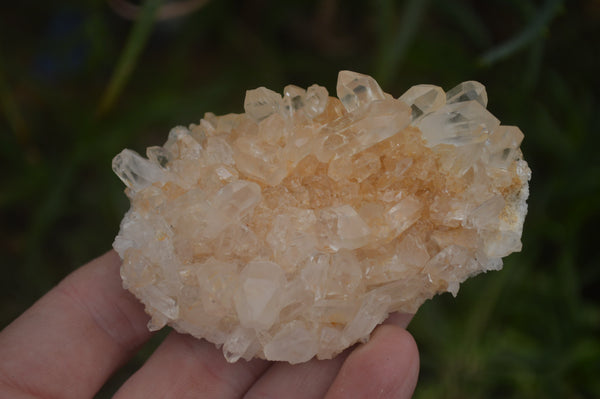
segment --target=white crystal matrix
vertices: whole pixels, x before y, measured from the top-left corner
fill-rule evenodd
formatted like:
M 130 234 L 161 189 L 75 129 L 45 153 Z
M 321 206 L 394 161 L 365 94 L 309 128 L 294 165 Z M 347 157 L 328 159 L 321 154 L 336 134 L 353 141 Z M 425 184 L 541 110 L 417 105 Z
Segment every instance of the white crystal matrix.
M 503 257 L 521 249 L 520 237 L 527 208 L 529 169 L 518 148 L 524 136 L 517 127 L 503 126 L 486 108 L 488 95 L 480 82 L 465 82 L 446 93 L 436 85 L 415 85 L 397 100 L 383 91 L 372 77 L 344 70 L 338 75 L 337 98 L 329 97 L 326 89 L 315 84 L 306 90 L 292 85 L 285 87 L 283 96 L 263 87 L 248 91 L 244 102 L 245 113 L 220 116 L 207 113 L 197 126 L 172 128 L 165 145 L 147 148 L 147 159 L 126 148 L 113 159 L 113 170 L 127 186 L 126 192 L 132 203 L 113 245 L 123 260 L 121 273 L 124 284 L 145 306 L 152 318 L 148 327 L 153 330 L 168 325 L 221 346 L 228 361 L 257 357 L 299 363 L 314 358 L 329 359 L 356 342 L 367 340 L 372 330 L 392 312 L 415 312 L 426 299 L 446 290 L 456 295 L 461 281 L 480 272 L 501 269 Z

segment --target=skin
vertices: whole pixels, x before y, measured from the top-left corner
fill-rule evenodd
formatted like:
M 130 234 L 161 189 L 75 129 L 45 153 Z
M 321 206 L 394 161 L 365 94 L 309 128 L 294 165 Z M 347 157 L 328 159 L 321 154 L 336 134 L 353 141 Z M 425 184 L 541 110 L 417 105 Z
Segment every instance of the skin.
M 122 288 L 119 275 L 120 259 L 112 250 L 72 273 L 0 333 L 0 398 L 92 398 L 114 371 L 130 358 L 151 335 L 146 326 L 148 319 L 141 304 L 128 292 Z M 116 394 L 114 398 L 282 398 L 411 398 L 418 377 L 419 357 L 415 341 L 405 329 L 412 315 L 395 314 L 383 324 L 377 327 L 368 343 L 354 346 L 332 360 L 314 360 L 296 365 L 257 359 L 247 362 L 242 360 L 232 364 L 226 362 L 221 351 L 212 344 L 189 336 L 172 332 L 139 370 L 128 379 Z

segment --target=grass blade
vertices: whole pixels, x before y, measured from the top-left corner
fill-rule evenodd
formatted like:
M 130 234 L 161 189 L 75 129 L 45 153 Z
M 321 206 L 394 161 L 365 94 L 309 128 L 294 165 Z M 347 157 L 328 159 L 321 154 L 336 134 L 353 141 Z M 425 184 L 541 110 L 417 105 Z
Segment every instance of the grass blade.
M 534 40 L 539 37 L 562 8 L 563 0 L 548 0 L 530 23 L 521 33 L 504 43 L 487 51 L 482 56 L 480 60 L 481 64 L 487 66 L 491 65 L 513 54 L 527 45 Z
M 163 0 L 146 0 L 143 5 L 139 17 L 136 21 L 114 71 L 108 86 L 104 93 L 97 109 L 97 116 L 105 114 L 114 104 L 128 80 L 137 62 L 139 56 L 150 34 L 153 25 L 155 21 L 156 13 Z
M 376 68 L 375 75 L 376 80 L 384 87 L 389 83 L 393 73 L 397 70 L 401 63 L 409 46 L 412 42 L 417 32 L 422 20 L 422 18 L 429 3 L 429 0 L 408 0 L 403 7 L 402 14 L 397 31 L 381 50 Z

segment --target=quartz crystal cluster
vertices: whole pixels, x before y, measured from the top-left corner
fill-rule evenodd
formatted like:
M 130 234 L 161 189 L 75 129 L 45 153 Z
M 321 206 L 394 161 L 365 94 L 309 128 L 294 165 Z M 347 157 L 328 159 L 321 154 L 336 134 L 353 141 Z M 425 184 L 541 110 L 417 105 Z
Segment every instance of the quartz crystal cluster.
M 504 126 L 486 109 L 487 97 L 484 85 L 469 80 L 446 92 L 434 85 L 416 85 L 397 99 L 383 92 L 372 77 L 344 70 L 338 76 L 337 98 L 329 97 L 326 88 L 316 85 L 304 89 L 289 85 L 281 95 L 263 87 L 246 92 L 244 113 L 218 116 L 208 112 L 198 124 L 172 129 L 164 146 L 148 147 L 145 158 L 126 148 L 113 159 L 113 169 L 127 186 L 126 193 L 132 203 L 113 245 L 123 260 L 121 273 L 124 284 L 145 306 L 152 318 L 148 327 L 154 330 L 168 324 L 178 330 L 220 345 L 228 362 L 256 357 L 293 363 L 330 358 L 356 342 L 367 340 L 372 330 L 392 312 L 415 312 L 425 300 L 446 290 L 456 296 L 460 282 L 480 272 L 501 269 L 503 257 L 521 249 L 520 237 L 527 208 L 529 169 L 519 148 L 523 135 L 516 126 Z

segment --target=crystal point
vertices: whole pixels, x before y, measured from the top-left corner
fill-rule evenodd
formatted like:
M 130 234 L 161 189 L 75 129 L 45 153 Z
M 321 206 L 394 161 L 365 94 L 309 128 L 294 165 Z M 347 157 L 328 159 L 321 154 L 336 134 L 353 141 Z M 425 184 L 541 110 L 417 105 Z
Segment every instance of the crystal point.
M 450 144 L 458 146 L 481 142 L 485 141 L 490 133 L 500 125 L 500 121 L 496 118 L 477 101 L 465 101 L 467 102 L 451 103 L 447 104 L 436 111 L 424 117 L 418 124 L 419 129 L 423 132 L 423 136 L 430 146 L 435 146 L 439 144 Z
M 247 91 L 244 103 L 244 107 L 245 111 L 250 117 L 259 122 L 260 121 L 275 113 L 279 113 L 283 107 L 283 101 L 282 96 L 275 92 L 264 87 L 259 88 Z
M 349 71 L 341 71 L 338 76 L 337 89 L 337 95 L 344 105 L 347 111 L 351 112 L 366 106 L 374 101 L 381 100 L 385 98 L 382 90 L 376 81 L 372 77 L 358 73 Z
M 432 85 L 422 84 L 412 87 L 398 99 L 402 101 L 411 107 L 411 119 L 413 123 L 418 120 L 422 119 L 426 115 L 437 110 L 446 103 L 446 96 L 444 92 L 440 87 Z
M 135 191 L 141 190 L 147 187 L 156 181 L 165 181 L 168 177 L 166 173 L 157 164 L 153 163 L 131 150 L 125 149 L 112 160 L 112 169 L 127 186 Z
M 488 99 L 486 89 L 482 84 L 476 81 L 468 81 L 461 83 L 446 93 L 446 103 L 450 104 L 453 103 L 468 101 L 476 101 L 484 107 L 487 107 Z
M 323 113 L 327 104 L 328 100 L 328 94 L 327 90 L 323 87 L 319 86 L 315 84 L 309 87 L 306 92 L 305 101 L 305 112 L 310 118 L 314 118 Z

